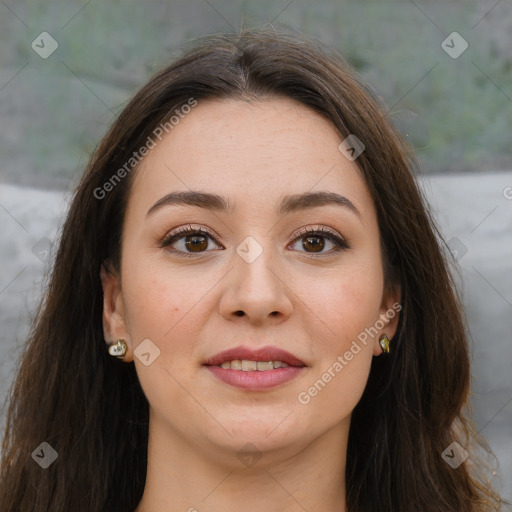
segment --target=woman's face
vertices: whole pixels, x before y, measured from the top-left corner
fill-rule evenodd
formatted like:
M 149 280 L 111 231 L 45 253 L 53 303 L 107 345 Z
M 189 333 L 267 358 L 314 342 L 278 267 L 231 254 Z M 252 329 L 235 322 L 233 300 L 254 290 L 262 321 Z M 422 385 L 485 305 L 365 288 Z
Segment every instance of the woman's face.
M 356 164 L 337 149 L 342 139 L 328 120 L 291 99 L 273 99 L 264 101 L 202 100 L 151 150 L 135 173 L 125 218 L 120 276 L 103 274 L 105 297 L 104 322 L 106 339 L 126 338 L 129 346 L 127 361 L 134 360 L 140 382 L 150 405 L 152 428 L 193 443 L 199 449 L 236 451 L 249 442 L 262 451 L 278 449 L 300 450 L 334 427 L 348 431 L 351 413 L 365 389 L 373 355 L 380 355 L 379 334 L 394 335 L 398 317 L 393 308 L 400 296 L 385 293 L 378 227 L 374 204 Z M 289 352 L 302 367 L 277 368 L 254 360 L 287 360 L 286 355 L 260 349 L 269 347 Z M 215 195 L 215 199 L 182 204 L 168 194 L 194 192 Z M 220 361 L 245 360 L 241 371 L 235 362 L 228 368 L 217 367 Z M 230 348 L 236 350 L 209 366 L 205 362 Z M 190 226 L 200 234 L 174 233 Z M 333 194 L 328 202 L 325 195 L 307 198 L 307 194 Z M 238 353 L 240 348 L 260 353 Z

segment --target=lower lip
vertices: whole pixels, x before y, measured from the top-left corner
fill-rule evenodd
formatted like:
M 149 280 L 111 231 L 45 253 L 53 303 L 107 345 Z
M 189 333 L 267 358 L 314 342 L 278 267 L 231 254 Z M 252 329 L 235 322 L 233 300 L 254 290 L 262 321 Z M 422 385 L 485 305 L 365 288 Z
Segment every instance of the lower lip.
M 269 389 L 285 383 L 297 377 L 306 367 L 289 367 L 263 371 L 248 371 L 228 369 L 215 366 L 205 366 L 216 377 L 226 383 L 239 388 L 249 390 L 260 390 Z

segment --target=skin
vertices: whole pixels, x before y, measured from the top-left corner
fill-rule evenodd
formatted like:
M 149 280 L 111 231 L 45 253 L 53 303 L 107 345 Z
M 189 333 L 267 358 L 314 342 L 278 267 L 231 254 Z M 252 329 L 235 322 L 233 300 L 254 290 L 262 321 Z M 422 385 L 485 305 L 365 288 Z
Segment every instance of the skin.
M 385 287 L 375 206 L 355 161 L 348 161 L 337 148 L 343 139 L 327 119 L 291 99 L 275 98 L 262 101 L 203 100 L 147 155 L 135 175 L 125 218 L 120 275 L 102 268 L 105 340 L 125 339 L 129 347 L 124 361 L 133 362 L 150 407 L 148 473 L 144 494 L 136 512 L 219 511 L 232 510 L 279 512 L 313 510 L 320 512 L 345 511 L 345 460 L 351 413 L 364 391 L 373 357 L 383 353 L 377 340 L 384 331 L 391 340 L 397 328 L 398 314 L 391 320 L 383 316 L 400 298 L 399 287 Z M 297 378 L 268 391 L 251 391 L 235 388 L 217 379 L 203 365 L 204 360 L 238 344 L 255 348 L 272 344 L 293 353 L 308 366 Z M 274 210 L 284 195 L 323 190 L 344 195 L 356 206 L 360 216 L 346 206 L 326 205 L 278 216 Z M 235 204 L 231 212 L 212 211 L 194 206 L 166 205 L 147 215 L 148 210 L 167 193 L 192 189 L 227 196 Z M 298 394 L 308 390 L 350 347 L 360 333 L 384 317 L 385 324 L 352 359 L 306 404 L 298 402 Z M 164 248 L 160 242 L 172 229 L 190 224 L 212 230 L 219 238 L 201 240 L 201 250 L 189 258 L 169 251 L 188 251 L 183 238 Z M 335 245 L 323 237 L 313 240 L 324 245 L 318 258 L 312 245 L 302 246 L 308 236 L 295 234 L 302 226 L 314 230 L 323 225 L 349 240 L 350 248 L 335 252 Z M 248 264 L 235 250 L 247 236 L 252 236 L 264 250 L 256 260 Z M 161 351 L 152 364 L 146 367 L 132 351 L 147 338 Z

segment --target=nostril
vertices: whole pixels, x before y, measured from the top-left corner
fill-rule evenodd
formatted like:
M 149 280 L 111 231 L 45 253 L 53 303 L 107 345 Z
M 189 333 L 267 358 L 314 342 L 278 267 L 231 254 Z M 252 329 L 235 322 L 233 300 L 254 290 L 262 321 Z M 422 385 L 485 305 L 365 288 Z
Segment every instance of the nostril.
M 236 315 L 239 316 L 243 316 L 244 314 L 244 312 L 240 310 L 238 311 L 236 311 Z

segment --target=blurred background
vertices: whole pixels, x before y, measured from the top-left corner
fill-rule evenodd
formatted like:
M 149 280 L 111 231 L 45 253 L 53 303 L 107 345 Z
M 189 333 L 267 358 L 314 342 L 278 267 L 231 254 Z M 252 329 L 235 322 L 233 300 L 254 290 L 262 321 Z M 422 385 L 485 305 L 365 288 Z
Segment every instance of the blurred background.
M 473 381 L 471 402 L 476 429 L 487 439 L 498 460 L 494 483 L 506 499 L 512 499 L 512 94 L 512 0 L 390 1 L 223 0 L 69 1 L 3 0 L 0 6 L 0 402 L 3 407 L 15 372 L 18 352 L 26 337 L 50 267 L 72 188 L 76 185 L 94 147 L 134 92 L 148 80 L 149 76 L 178 56 L 196 37 L 215 32 L 237 32 L 243 27 L 267 25 L 301 31 L 338 49 L 383 100 L 399 130 L 407 138 L 421 164 L 419 180 L 451 252 L 472 340 Z

